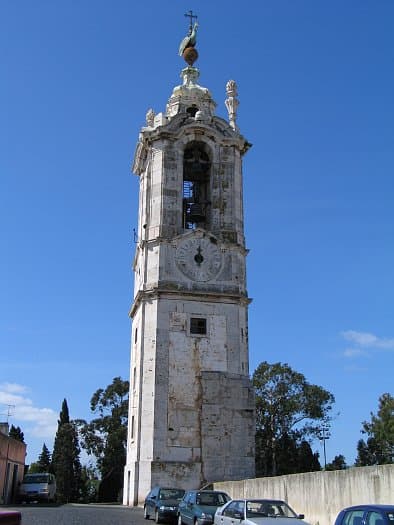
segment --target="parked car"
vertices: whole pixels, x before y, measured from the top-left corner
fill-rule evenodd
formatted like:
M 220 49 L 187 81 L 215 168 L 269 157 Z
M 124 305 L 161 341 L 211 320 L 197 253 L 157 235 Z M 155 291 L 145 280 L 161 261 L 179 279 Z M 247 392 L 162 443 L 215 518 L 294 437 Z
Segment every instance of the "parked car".
M 185 496 L 179 504 L 178 515 L 178 525 L 211 525 L 217 508 L 223 505 L 231 499 L 225 492 L 209 490 L 195 490 L 186 492 Z
M 49 473 L 37 473 L 33 474 L 26 474 L 22 482 L 19 487 L 18 494 L 18 501 L 23 502 L 37 501 L 42 502 L 51 502 L 55 501 L 56 493 L 56 480 L 54 475 Z
M 163 487 L 155 486 L 148 494 L 145 499 L 144 506 L 144 518 L 148 519 L 153 516 L 157 524 L 164 520 L 169 521 L 176 521 L 178 512 L 178 505 L 183 497 L 185 492 L 183 489 Z
M 364 504 L 355 506 L 347 507 L 340 511 L 335 521 L 335 525 L 394 525 L 394 505 L 372 504 Z
M 21 523 L 21 513 L 17 511 L 4 511 L 0 510 L 0 524 L 3 525 L 20 525 Z
M 242 521 L 243 525 L 300 525 L 300 521 L 304 519 L 304 514 L 297 514 L 289 507 L 287 503 L 281 500 L 263 499 L 239 499 L 231 501 L 216 511 L 214 519 L 214 525 L 230 525 L 234 524 L 236 520 Z M 308 522 L 301 521 L 304 525 Z

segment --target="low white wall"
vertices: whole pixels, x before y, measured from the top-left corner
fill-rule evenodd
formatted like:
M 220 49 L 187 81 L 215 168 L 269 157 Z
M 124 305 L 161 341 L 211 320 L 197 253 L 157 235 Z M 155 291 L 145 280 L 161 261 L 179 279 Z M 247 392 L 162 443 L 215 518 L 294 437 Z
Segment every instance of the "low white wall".
M 222 490 L 228 493 L 233 499 L 242 498 L 263 498 L 284 499 L 298 513 L 305 513 L 305 520 L 313 525 L 333 525 L 338 512 L 343 508 L 351 505 L 373 503 L 394 504 L 394 465 L 382 465 L 369 467 L 355 467 L 345 470 L 316 472 L 273 477 L 269 477 L 216 483 L 214 485 L 215 490 Z

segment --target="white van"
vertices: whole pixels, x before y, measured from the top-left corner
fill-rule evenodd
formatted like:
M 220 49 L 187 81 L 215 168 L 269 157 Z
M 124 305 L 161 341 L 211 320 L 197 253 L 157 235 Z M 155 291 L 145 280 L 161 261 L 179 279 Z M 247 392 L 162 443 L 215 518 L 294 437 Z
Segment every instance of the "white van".
M 51 502 L 55 501 L 56 491 L 56 480 L 54 475 L 49 473 L 38 473 L 34 474 L 26 474 L 22 482 L 19 487 L 18 500 L 21 502 L 37 501 L 42 502 Z

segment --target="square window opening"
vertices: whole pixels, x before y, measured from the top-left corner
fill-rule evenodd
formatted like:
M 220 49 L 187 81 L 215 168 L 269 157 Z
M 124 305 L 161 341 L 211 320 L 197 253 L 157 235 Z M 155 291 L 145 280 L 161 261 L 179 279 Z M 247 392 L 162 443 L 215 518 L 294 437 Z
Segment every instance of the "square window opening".
M 207 333 L 207 319 L 205 318 L 190 318 L 190 334 L 206 335 Z

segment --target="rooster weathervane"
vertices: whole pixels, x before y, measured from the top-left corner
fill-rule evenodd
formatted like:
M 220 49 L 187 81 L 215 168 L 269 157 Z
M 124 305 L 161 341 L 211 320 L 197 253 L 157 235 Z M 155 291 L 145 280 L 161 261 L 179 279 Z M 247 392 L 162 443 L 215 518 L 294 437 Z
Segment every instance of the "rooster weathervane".
M 183 16 L 190 18 L 189 31 L 187 35 L 181 42 L 179 48 L 179 55 L 183 57 L 186 62 L 191 66 L 194 64 L 198 57 L 198 53 L 195 47 L 197 39 L 197 31 L 198 25 L 197 21 L 193 23 L 193 19 L 197 19 L 197 15 L 193 14 L 192 10 L 191 10 Z

